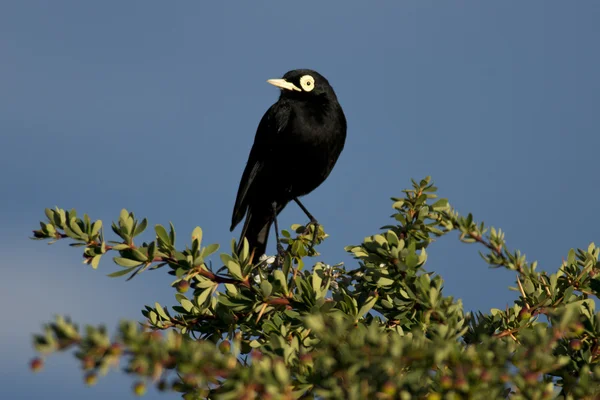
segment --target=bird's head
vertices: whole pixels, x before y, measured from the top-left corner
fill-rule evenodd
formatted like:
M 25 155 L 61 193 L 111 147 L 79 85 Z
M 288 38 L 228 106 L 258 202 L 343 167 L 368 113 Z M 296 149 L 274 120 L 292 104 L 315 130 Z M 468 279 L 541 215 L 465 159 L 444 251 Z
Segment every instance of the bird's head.
M 276 79 L 269 79 L 267 82 L 280 88 L 282 97 L 290 97 L 299 99 L 303 98 L 308 99 L 326 95 L 331 95 L 335 96 L 333 89 L 325 77 L 313 70 L 307 69 L 298 69 L 287 72 L 282 78 Z

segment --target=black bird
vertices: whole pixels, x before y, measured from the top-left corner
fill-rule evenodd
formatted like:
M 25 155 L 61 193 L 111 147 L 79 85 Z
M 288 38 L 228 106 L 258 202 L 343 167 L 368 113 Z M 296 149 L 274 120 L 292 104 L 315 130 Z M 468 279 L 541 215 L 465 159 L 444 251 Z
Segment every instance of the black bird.
M 279 100 L 271 106 L 260 121 L 245 169 L 241 179 L 233 212 L 230 232 L 246 216 L 238 247 L 238 252 L 243 242 L 243 237 L 247 239 L 256 260 L 265 253 L 270 227 L 274 221 L 278 231 L 276 217 L 291 200 L 295 200 L 314 225 L 317 221 L 297 198 L 307 194 L 316 188 L 327 178 L 334 166 L 345 144 L 347 126 L 345 116 L 334 91 L 327 79 L 315 71 L 307 69 L 300 69 L 287 72 L 282 79 L 271 79 L 266 82 L 281 88 Z

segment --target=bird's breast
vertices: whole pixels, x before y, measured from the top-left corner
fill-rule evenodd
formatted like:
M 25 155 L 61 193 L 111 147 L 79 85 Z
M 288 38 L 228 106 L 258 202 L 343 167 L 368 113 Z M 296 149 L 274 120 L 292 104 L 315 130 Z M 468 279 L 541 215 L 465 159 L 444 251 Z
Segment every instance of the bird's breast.
M 331 115 L 322 115 L 313 112 L 309 113 L 305 111 L 291 120 L 287 130 L 278 138 L 281 140 L 280 145 L 276 146 L 280 152 L 276 158 L 282 181 L 288 182 L 288 191 L 291 197 L 301 196 L 307 194 L 316 188 L 327 178 L 341 153 L 345 140 L 345 124 L 340 123 L 339 116 Z

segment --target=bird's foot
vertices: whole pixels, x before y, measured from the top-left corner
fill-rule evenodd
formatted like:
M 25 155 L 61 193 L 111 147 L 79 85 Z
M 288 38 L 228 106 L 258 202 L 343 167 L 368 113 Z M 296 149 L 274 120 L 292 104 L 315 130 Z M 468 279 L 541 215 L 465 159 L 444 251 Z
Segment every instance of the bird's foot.
M 279 235 L 279 231 L 277 219 L 277 214 L 278 212 L 276 203 L 272 203 L 273 211 L 273 220 L 275 227 L 277 255 L 275 257 L 275 261 L 273 266 L 278 268 L 283 266 L 285 255 L 285 250 L 281 243 Z
M 277 249 L 278 255 L 285 255 L 285 250 L 282 244 L 278 241 L 277 244 Z
M 279 267 L 283 266 L 283 263 L 285 258 L 286 252 L 282 244 L 278 241 L 277 244 L 277 254 L 275 257 L 274 266 Z
M 313 253 L 313 255 L 316 251 L 314 249 L 317 243 L 318 234 L 319 234 L 320 225 L 317 220 L 313 218 L 306 226 L 305 228 L 305 232 L 307 232 L 308 231 L 310 226 L 313 226 L 312 238 L 310 247 L 309 248 Z

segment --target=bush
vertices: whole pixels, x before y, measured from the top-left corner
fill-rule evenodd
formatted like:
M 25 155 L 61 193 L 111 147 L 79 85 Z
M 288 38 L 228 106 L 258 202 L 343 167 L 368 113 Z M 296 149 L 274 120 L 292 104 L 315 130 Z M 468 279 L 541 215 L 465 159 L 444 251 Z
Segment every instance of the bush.
M 586 250 L 571 250 L 556 273 L 539 272 L 520 252 L 507 249 L 502 231 L 474 221 L 470 214 L 464 218 L 451 208 L 446 199 L 436 199 L 436 189 L 426 177 L 393 201 L 394 223 L 359 244 L 345 248 L 358 260 L 355 268 L 318 262 L 311 268 L 304 267 L 308 257 L 319 255 L 312 247 L 313 234 L 318 245 L 327 237 L 322 227 L 292 225 L 292 232 L 282 231 L 285 257 L 254 261 L 246 242 L 239 254 L 233 241 L 230 252 L 221 254 L 222 267 L 215 270 L 208 261 L 220 246 L 213 244 L 204 246 L 201 228 L 193 230 L 189 247 L 178 251 L 174 227 L 155 226 L 156 240 L 136 245 L 133 240 L 147 228 L 147 219 L 140 221 L 125 209 L 111 229 L 120 239 L 115 242 L 106 242 L 101 222 L 78 218 L 75 210 L 46 209 L 47 222 L 34 232 L 34 239 L 70 239 L 84 250 L 84 262 L 96 269 L 103 255 L 112 252 L 119 270 L 108 276 L 134 276 L 148 269 L 166 268 L 174 278 L 176 304 L 169 309 L 157 303 L 142 310 L 145 322 L 123 321 L 113 337 L 102 327 L 89 326 L 81 330 L 67 318 L 59 317 L 34 338 L 35 349 L 44 354 L 75 348 L 88 384 L 111 368 L 124 364 L 124 372 L 135 376 L 134 393 L 141 395 L 151 383 L 160 390 L 181 392 L 184 398 L 253 399 L 376 399 L 507 398 L 547 399 L 559 396 L 572 399 L 593 398 L 600 392 L 600 318 L 593 299 L 600 291 L 598 249 L 592 242 Z M 519 299 L 509 308 L 465 315 L 461 301 L 442 295 L 443 278 L 424 270 L 429 248 L 436 238 L 457 230 L 461 242 L 480 244 L 482 258 L 492 267 L 515 271 Z M 41 368 L 42 358 L 32 361 L 32 370 Z

